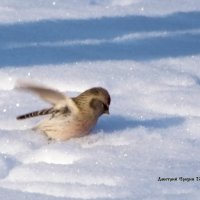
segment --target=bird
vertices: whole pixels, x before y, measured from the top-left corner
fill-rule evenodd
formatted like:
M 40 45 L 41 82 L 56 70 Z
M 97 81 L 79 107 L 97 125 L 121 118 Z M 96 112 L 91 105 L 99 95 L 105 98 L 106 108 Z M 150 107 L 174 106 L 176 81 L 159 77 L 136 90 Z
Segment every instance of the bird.
M 27 82 L 18 82 L 15 88 L 20 90 L 29 91 L 38 95 L 42 99 L 47 102 L 51 104 L 51 107 L 40 110 L 17 116 L 16 120 L 22 120 L 30 118 L 44 115 L 49 117 L 44 119 L 37 125 L 33 129 L 34 131 L 38 131 L 43 133 L 47 136 L 49 140 L 55 140 L 64 141 L 73 138 L 82 137 L 88 135 L 95 126 L 100 116 L 104 114 L 109 114 L 109 110 L 111 99 L 109 92 L 105 88 L 101 87 L 94 87 L 87 90 L 81 93 L 75 97 L 69 97 L 65 95 L 61 92 L 57 90 L 53 89 L 33 83 Z

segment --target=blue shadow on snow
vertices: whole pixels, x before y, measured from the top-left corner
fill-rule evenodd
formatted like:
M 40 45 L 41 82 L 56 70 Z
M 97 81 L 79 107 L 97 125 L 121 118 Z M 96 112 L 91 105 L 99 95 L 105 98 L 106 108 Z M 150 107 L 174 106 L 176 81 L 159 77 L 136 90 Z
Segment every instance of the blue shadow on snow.
M 99 121 L 97 125 L 96 130 L 102 130 L 106 132 L 122 131 L 126 129 L 133 128 L 141 127 L 159 129 L 163 129 L 177 126 L 182 124 L 186 120 L 182 117 L 173 117 L 159 118 L 153 119 L 141 120 L 135 119 L 137 120 L 131 119 L 129 119 L 122 116 L 114 115 L 113 115 L 106 117 L 102 117 Z
M 22 66 L 69 63 L 81 61 L 118 60 L 146 60 L 157 59 L 165 57 L 174 57 L 198 54 L 200 53 L 200 33 L 184 32 L 186 33 L 176 34 L 176 31 L 186 31 L 200 28 L 200 12 L 182 12 L 164 16 L 156 16 L 154 17 L 140 16 L 110 17 L 98 19 L 74 20 L 66 20 L 44 21 L 10 24 L 0 24 L 0 67 L 9 66 Z M 154 32 L 164 32 L 169 30 L 172 34 L 164 36 L 159 36 L 139 38 L 121 42 L 113 42 L 113 38 L 135 33 L 139 34 L 143 32 L 147 33 Z M 64 41 L 83 41 L 88 39 L 103 40 L 103 42 L 91 44 L 80 43 L 69 45 L 64 44 Z

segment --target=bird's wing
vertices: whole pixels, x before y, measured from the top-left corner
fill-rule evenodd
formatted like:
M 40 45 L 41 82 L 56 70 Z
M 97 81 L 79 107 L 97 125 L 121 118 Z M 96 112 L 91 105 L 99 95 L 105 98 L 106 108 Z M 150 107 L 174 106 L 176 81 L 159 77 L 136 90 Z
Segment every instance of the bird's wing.
M 37 85 L 31 83 L 18 81 L 16 85 L 17 90 L 18 89 L 21 89 L 26 91 L 30 91 L 35 93 L 44 100 L 54 105 L 61 101 L 67 100 L 65 99 L 69 97 L 67 97 L 63 94 L 60 92 L 53 89 L 50 89 L 46 87 Z
M 39 86 L 39 85 L 28 82 L 17 81 L 16 86 L 17 89 L 21 89 L 26 91 L 30 91 L 35 93 L 44 100 L 50 103 L 56 107 L 59 108 L 63 106 L 65 107 L 66 105 L 69 109 L 69 110 L 75 113 L 77 113 L 79 110 L 75 102 L 70 98 L 66 96 L 62 93 L 56 90 L 48 88 L 44 86 Z

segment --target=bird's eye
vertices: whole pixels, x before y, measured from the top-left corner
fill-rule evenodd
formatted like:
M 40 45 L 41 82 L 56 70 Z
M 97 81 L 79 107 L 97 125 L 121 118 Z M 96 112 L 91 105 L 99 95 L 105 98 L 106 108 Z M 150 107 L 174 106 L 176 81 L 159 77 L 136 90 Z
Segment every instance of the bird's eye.
M 90 102 L 90 104 L 91 108 L 97 111 L 104 113 L 109 113 L 109 106 L 105 104 L 105 103 L 101 101 L 96 99 L 92 99 Z
M 106 111 L 108 110 L 108 106 L 106 104 L 102 103 L 103 105 L 102 104 L 104 111 Z

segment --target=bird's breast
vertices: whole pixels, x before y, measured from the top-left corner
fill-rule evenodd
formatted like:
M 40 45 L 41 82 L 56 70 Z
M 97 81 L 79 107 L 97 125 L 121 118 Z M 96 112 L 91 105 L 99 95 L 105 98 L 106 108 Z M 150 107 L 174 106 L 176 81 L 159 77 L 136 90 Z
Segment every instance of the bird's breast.
M 96 120 L 90 120 L 84 119 L 82 120 L 76 120 L 73 125 L 72 124 L 75 133 L 79 135 L 79 134 L 83 135 L 81 134 L 85 135 L 88 134 L 91 130 L 96 124 Z
M 97 120 L 88 118 L 82 118 L 72 117 L 66 118 L 62 117 L 60 118 L 51 118 L 53 119 L 43 121 L 38 127 L 41 131 L 45 132 L 48 137 L 59 140 L 66 140 L 75 137 L 81 137 L 86 135 L 90 133 L 91 129 L 96 125 Z

